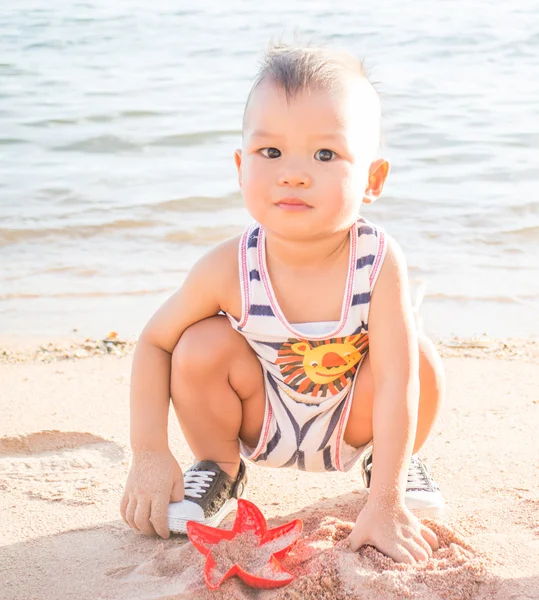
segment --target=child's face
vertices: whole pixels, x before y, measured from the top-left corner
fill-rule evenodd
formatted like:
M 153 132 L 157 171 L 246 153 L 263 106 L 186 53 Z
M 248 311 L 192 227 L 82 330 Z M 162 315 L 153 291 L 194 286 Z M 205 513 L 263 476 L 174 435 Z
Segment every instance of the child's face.
M 342 91 L 306 90 L 287 101 L 284 90 L 269 82 L 263 82 L 253 92 L 245 118 L 242 151 L 236 151 L 236 162 L 243 194 L 248 209 L 252 216 L 268 230 L 291 239 L 305 239 L 346 229 L 357 219 L 362 200 L 372 201 L 380 194 L 388 171 L 387 161 L 372 162 L 378 145 L 379 129 L 379 109 L 376 94 L 367 81 L 355 80 L 347 84 Z

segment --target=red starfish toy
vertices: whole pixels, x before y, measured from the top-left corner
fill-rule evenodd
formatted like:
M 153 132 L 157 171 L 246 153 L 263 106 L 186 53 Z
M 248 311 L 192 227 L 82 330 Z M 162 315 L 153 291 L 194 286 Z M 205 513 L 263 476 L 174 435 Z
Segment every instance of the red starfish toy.
M 207 587 L 212 590 L 217 589 L 229 577 L 237 575 L 248 585 L 255 588 L 272 588 L 286 585 L 294 579 L 293 575 L 281 566 L 279 560 L 285 556 L 297 540 L 302 530 L 302 521 L 298 519 L 276 528 L 268 530 L 266 520 L 260 510 L 253 503 L 239 498 L 235 523 L 231 530 L 215 528 L 193 521 L 187 522 L 187 533 L 190 540 L 200 553 L 206 556 L 204 574 Z M 235 540 L 237 544 L 227 544 Z

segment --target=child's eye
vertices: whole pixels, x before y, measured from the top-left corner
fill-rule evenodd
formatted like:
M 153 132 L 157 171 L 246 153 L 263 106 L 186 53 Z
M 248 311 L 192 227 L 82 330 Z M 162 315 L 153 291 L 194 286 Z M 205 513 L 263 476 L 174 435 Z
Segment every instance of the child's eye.
M 281 152 L 276 148 L 271 147 L 267 148 L 263 148 L 258 151 L 264 156 L 271 159 L 279 158 L 281 156 Z
M 316 152 L 314 156 L 316 160 L 319 160 L 323 162 L 327 162 L 332 160 L 332 159 L 336 157 L 336 153 L 328 149 L 321 149 Z

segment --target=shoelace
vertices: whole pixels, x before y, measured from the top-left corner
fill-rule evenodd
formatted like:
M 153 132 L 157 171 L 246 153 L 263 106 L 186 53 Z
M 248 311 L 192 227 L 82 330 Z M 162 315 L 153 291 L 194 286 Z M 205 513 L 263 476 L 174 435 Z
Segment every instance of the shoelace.
M 420 462 L 416 457 L 412 456 L 408 472 L 407 483 L 407 488 L 420 489 L 430 489 L 431 485 L 429 479 L 424 471 L 421 466 Z
M 216 473 L 212 471 L 191 471 L 184 474 L 184 491 L 185 495 L 194 498 L 201 498 L 207 488 L 209 488 L 211 483 L 216 475 Z

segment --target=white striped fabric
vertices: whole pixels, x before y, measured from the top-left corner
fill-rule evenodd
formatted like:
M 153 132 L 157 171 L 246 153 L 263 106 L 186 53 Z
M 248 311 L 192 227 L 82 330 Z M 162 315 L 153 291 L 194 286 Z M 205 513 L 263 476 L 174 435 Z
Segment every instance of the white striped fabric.
M 256 448 L 249 448 L 240 442 L 242 455 L 262 466 L 296 468 L 309 471 L 346 471 L 354 464 L 364 448 L 343 454 L 343 436 L 350 409 L 355 375 L 368 349 L 368 321 L 370 297 L 385 256 L 386 240 L 384 232 L 360 218 L 350 230 L 350 261 L 340 321 L 329 326 L 333 329 L 324 335 L 307 335 L 286 320 L 276 300 L 266 268 L 264 229 L 256 222 L 244 232 L 240 243 L 239 258 L 243 313 L 238 322 L 232 315 L 227 315 L 233 327 L 244 336 L 259 358 L 263 369 L 266 391 L 266 409 L 261 438 Z

